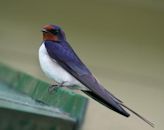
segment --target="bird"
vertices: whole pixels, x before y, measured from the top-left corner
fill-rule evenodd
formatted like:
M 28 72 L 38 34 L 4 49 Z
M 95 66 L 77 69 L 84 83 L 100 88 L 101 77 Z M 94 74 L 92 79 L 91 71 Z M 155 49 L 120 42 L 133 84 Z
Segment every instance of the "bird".
M 78 89 L 80 90 L 101 104 L 114 111 L 126 117 L 128 117 L 131 115 L 125 109 L 129 110 L 131 112 L 140 118 L 148 124 L 154 128 L 154 124 L 127 106 L 119 99 L 101 85 L 101 84 L 92 73 L 84 63 L 78 56 L 71 46 L 68 42 L 66 38 L 65 32 L 63 30 L 60 26 L 51 24 L 48 24 L 43 26 L 41 30 L 43 34 L 43 40 L 39 49 L 39 62 L 42 70 L 48 78 L 49 78 L 54 81 L 55 81 L 55 84 L 49 87 L 50 91 L 57 88 L 62 87 L 67 87 Z

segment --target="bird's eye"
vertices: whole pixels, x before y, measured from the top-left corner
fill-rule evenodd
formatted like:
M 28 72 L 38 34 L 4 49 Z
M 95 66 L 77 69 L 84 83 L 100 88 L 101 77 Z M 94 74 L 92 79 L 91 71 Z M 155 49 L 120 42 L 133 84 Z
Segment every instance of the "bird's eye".
M 59 34 L 60 30 L 58 29 L 53 30 L 49 31 L 55 35 Z

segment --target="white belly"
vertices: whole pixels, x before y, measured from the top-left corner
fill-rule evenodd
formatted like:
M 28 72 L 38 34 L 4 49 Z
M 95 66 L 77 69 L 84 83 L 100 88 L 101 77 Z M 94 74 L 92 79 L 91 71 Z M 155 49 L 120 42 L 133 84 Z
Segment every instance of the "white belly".
M 53 59 L 51 59 L 45 47 L 44 43 L 42 43 L 41 47 L 39 49 L 39 59 L 41 68 L 46 75 L 47 76 L 53 80 L 54 80 L 59 83 L 65 82 L 64 85 L 67 86 L 71 86 L 75 85 L 79 86 L 81 90 L 88 90 L 85 86 L 81 84 L 81 83 L 65 70 Z

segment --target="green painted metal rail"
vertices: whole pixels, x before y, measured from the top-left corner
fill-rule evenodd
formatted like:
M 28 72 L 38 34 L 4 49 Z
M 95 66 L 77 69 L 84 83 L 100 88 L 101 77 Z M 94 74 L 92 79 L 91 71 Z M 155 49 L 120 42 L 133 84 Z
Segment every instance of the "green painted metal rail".
M 33 77 L 27 74 L 20 72 L 0 63 L 0 130 L 74 130 L 79 129 L 83 122 L 88 101 L 85 97 L 70 91 L 64 90 L 66 89 L 61 88 L 52 94 L 49 94 L 48 91 L 49 84 Z

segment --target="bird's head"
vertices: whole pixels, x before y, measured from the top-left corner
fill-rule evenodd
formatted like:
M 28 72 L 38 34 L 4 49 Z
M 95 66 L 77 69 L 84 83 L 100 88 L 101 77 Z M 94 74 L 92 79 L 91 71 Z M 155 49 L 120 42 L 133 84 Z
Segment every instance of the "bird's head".
M 48 40 L 53 41 L 59 41 L 66 40 L 65 35 L 63 30 L 62 32 L 62 30 L 59 26 L 55 25 L 48 24 L 48 25 L 43 26 L 42 30 L 43 34 L 43 39 L 44 41 Z

